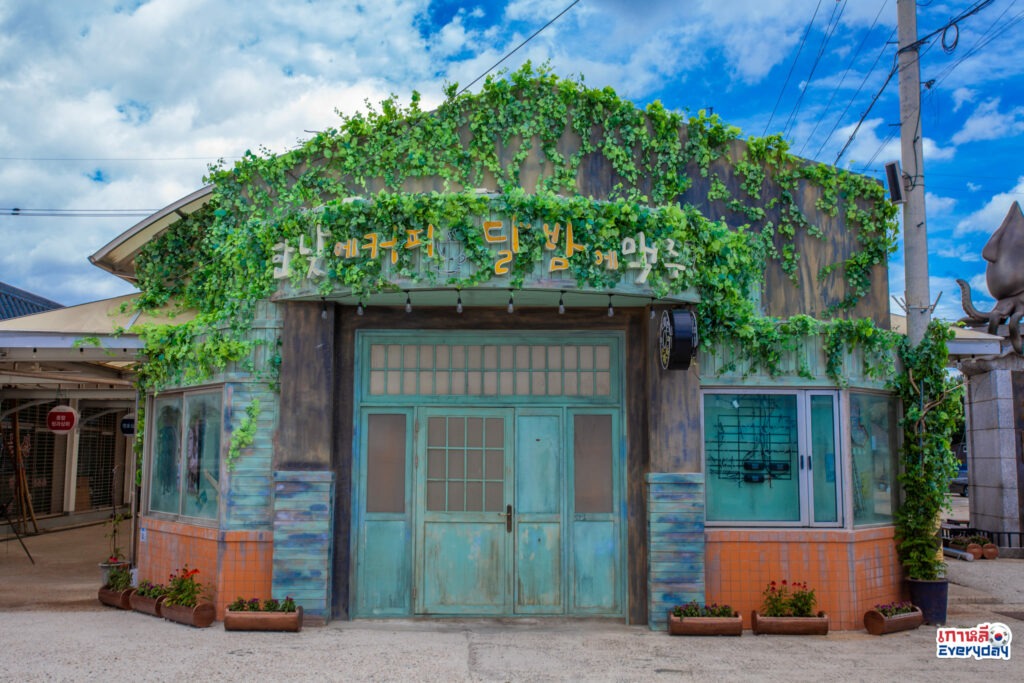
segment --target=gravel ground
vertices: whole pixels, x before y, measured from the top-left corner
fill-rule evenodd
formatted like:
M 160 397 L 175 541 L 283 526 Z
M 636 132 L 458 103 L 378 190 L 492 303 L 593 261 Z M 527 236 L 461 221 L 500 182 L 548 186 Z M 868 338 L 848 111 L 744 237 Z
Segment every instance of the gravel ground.
M 104 553 L 103 527 L 90 527 L 25 539 L 37 563 L 32 566 L 16 541 L 0 543 L 0 681 L 425 681 L 635 681 L 658 680 L 730 681 L 933 681 L 945 675 L 987 676 L 992 681 L 1022 680 L 1020 664 L 1010 661 L 943 660 L 937 659 L 935 626 L 877 638 L 860 632 L 834 632 L 825 637 L 755 636 L 748 631 L 740 638 L 675 638 L 640 627 L 589 620 L 395 620 L 335 622 L 295 634 L 226 632 L 218 622 L 208 629 L 194 629 L 136 613 L 102 607 L 94 597 L 99 576 L 94 559 Z M 950 563 L 950 625 L 971 626 L 987 621 L 1003 621 L 1024 644 L 1024 621 L 999 614 L 1014 611 L 1024 618 L 1024 559 Z

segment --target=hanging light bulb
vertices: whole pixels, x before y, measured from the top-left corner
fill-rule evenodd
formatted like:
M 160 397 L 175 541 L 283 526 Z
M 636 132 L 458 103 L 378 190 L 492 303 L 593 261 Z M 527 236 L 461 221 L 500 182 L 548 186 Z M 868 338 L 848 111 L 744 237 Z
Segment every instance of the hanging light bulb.
M 363 305 L 361 300 L 359 300 L 357 307 L 357 311 L 356 311 L 358 316 L 363 316 L 364 314 L 364 310 Z
M 463 305 L 461 297 L 461 290 L 458 291 L 458 296 L 456 310 L 458 314 L 463 314 Z
M 322 305 L 321 318 L 324 320 L 328 319 L 327 318 L 327 313 L 326 302 L 324 298 L 321 299 Z
M 613 317 L 614 315 L 614 309 L 612 303 L 612 296 L 610 293 L 608 296 L 608 300 L 609 300 L 607 313 L 608 317 Z
M 558 313 L 561 315 L 565 313 L 564 296 L 564 290 L 560 294 L 558 309 Z
M 513 293 L 510 289 L 510 295 L 507 308 L 507 312 L 510 314 L 514 313 L 514 306 Z
M 405 305 L 405 313 L 412 313 L 412 305 L 410 292 L 406 291 L 407 297 Z
M 654 307 L 655 299 L 651 297 L 650 304 L 650 319 L 653 320 L 656 318 Z

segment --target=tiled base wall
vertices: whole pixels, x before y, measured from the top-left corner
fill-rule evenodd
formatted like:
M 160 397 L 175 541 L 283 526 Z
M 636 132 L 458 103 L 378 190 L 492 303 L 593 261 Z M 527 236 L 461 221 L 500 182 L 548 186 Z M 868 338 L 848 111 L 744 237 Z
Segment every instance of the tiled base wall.
M 170 575 L 186 565 L 200 570 L 197 578 L 206 588 L 206 595 L 216 606 L 218 619 L 222 619 L 227 605 L 238 597 L 265 599 L 271 597 L 272 533 L 268 531 L 226 531 L 143 517 L 140 520 L 140 540 L 138 558 L 138 578 L 166 584 Z
M 770 581 L 806 581 L 816 592 L 819 609 L 828 613 L 833 630 L 855 630 L 863 628 L 863 613 L 876 604 L 904 598 L 902 572 L 896 553 L 893 527 L 885 527 L 858 531 L 776 530 L 706 530 L 706 598 L 708 602 L 726 603 L 737 609 L 743 617 L 745 627 L 750 628 L 751 612 L 760 607 L 763 591 Z
M 649 611 L 649 625 L 651 629 L 666 630 L 667 611 L 673 606 L 693 600 L 703 603 L 705 588 L 704 493 L 704 476 L 697 473 L 652 473 L 647 475 L 649 502 L 648 538 L 650 553 L 650 567 L 648 579 Z

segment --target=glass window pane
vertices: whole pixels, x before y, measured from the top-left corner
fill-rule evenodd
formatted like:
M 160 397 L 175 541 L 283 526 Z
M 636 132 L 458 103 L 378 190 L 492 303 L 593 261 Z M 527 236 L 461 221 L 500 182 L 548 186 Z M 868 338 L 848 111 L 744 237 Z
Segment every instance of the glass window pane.
M 403 367 L 407 369 L 413 369 L 417 368 L 418 358 L 418 347 L 414 345 L 410 345 L 403 348 Z
M 704 429 L 706 465 L 706 512 L 708 521 L 723 521 L 800 522 L 799 437 L 797 419 L 797 396 L 793 394 L 706 394 L 704 398 Z
M 466 445 L 466 419 L 457 417 L 448 418 L 447 433 L 448 444 L 452 447 L 462 447 Z
M 897 424 L 896 402 L 894 398 L 885 395 L 850 393 L 850 426 L 852 449 L 852 480 L 850 488 L 853 496 L 854 525 L 892 523 L 898 497 L 896 493 L 898 465 L 896 442 Z
M 377 344 L 371 345 L 371 368 L 376 369 L 382 369 L 385 365 L 385 349 L 383 345 Z
M 483 352 L 483 357 L 484 369 L 494 370 L 498 368 L 498 347 L 489 345 L 484 347 Z
M 485 475 L 488 480 L 503 480 L 504 476 L 503 465 L 503 450 L 498 450 L 488 449 L 486 453 Z
M 374 395 L 381 395 L 385 393 L 385 375 L 384 371 L 372 371 L 370 375 L 370 393 Z
M 466 511 L 483 511 L 483 486 L 481 482 L 467 482 L 466 487 Z
M 367 417 L 367 483 L 366 512 L 405 513 L 406 416 L 402 414 L 372 414 Z M 436 451 L 430 450 L 428 454 L 428 476 L 435 476 L 431 471 L 436 469 Z M 443 451 L 442 453 L 441 476 L 443 476 Z
M 562 348 L 557 346 L 548 347 L 547 367 L 552 370 L 560 370 L 561 368 Z
M 449 451 L 448 456 L 448 479 L 461 479 L 465 478 L 465 461 L 466 455 L 464 451 L 459 450 L 457 451 Z
M 465 511 L 465 485 L 463 481 L 449 481 L 448 486 L 448 494 L 447 511 Z
M 485 423 L 486 431 L 486 441 L 485 445 L 489 448 L 503 448 L 504 444 L 504 420 L 500 418 L 487 418 Z
M 446 445 L 445 422 L 444 418 L 440 417 L 430 417 L 428 420 L 428 447 L 433 447 L 442 448 Z
M 426 486 L 427 490 L 427 509 L 431 511 L 443 511 L 446 509 L 445 498 L 445 481 L 428 481 Z
M 392 344 L 387 346 L 387 368 L 392 369 L 399 369 L 401 366 L 401 346 Z
M 185 451 L 185 485 L 182 514 L 192 517 L 216 519 L 218 515 L 221 427 L 221 393 L 188 395 L 185 399 L 186 420 Z
M 467 463 L 465 476 L 470 479 L 483 479 L 483 451 L 479 450 L 470 450 L 466 452 L 466 459 Z
M 485 485 L 485 511 L 504 511 L 505 506 L 502 482 L 487 482 Z
M 613 508 L 612 483 L 612 459 L 613 447 L 612 420 L 610 415 L 574 415 L 573 440 L 575 513 L 586 513 L 611 512 Z
M 446 477 L 446 468 L 445 451 L 442 449 L 428 449 L 428 462 L 427 477 L 431 479 L 442 479 Z
M 181 450 L 180 446 L 182 426 L 181 397 L 156 399 L 154 403 L 154 427 L 150 498 L 150 510 L 179 514 Z
M 836 460 L 835 415 L 833 397 L 828 395 L 811 395 L 810 400 L 811 455 L 811 474 L 813 494 L 813 505 L 814 523 L 835 522 L 839 520 Z

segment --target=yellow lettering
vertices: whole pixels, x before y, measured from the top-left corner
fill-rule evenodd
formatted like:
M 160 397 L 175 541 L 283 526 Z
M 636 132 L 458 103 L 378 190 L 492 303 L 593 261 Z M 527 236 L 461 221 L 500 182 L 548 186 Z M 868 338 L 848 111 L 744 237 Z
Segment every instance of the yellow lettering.
M 511 263 L 513 256 L 513 252 L 510 250 L 500 250 L 498 253 L 498 260 L 495 262 L 494 271 L 496 275 L 504 275 L 508 274 L 510 270 L 509 265 Z

